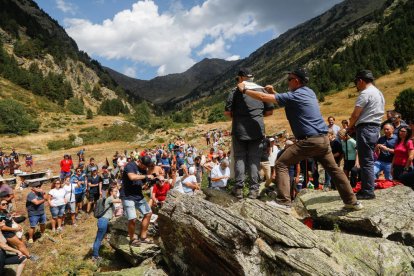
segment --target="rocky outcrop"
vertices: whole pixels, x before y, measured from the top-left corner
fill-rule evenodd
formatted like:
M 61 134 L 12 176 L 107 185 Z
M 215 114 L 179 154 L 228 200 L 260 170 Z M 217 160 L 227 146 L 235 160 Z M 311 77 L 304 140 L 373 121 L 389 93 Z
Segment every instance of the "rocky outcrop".
M 163 256 L 169 267 L 171 274 L 184 275 L 374 275 L 407 275 L 414 274 L 414 250 L 410 247 L 387 239 L 345 234 L 339 231 L 316 231 L 309 228 L 296 218 L 258 200 L 243 200 L 228 207 L 223 207 L 198 197 L 189 196 L 173 192 L 168 195 L 167 201 L 159 213 L 159 224 Z M 337 194 L 332 193 L 319 205 L 332 204 L 330 213 L 343 214 L 342 203 L 338 201 Z M 358 216 L 357 212 L 344 214 L 350 216 Z M 320 192 L 319 196 L 330 194 Z M 318 201 L 316 194 L 313 202 Z M 206 193 L 208 200 L 212 196 Z
M 167 274 L 162 270 L 155 267 L 154 265 L 150 264 L 143 264 L 142 266 L 124 269 L 117 271 L 99 272 L 94 274 L 94 276 L 106 276 L 104 275 L 113 276 L 135 276 L 139 275 L 146 276 L 166 276 Z
M 151 260 L 160 254 L 160 247 L 156 244 L 147 244 L 143 243 L 138 247 L 131 247 L 129 244 L 127 226 L 128 220 L 124 217 L 120 217 L 110 223 L 110 245 L 121 255 L 133 266 L 139 265 L 145 261 Z M 137 225 L 135 234 L 139 236 L 140 227 L 139 226 L 139 222 L 137 219 Z
M 382 237 L 396 241 L 400 241 L 407 245 L 414 246 L 414 192 L 411 188 L 402 185 L 391 188 L 380 190 L 376 190 L 376 200 L 361 201 L 365 208 L 357 212 L 346 212 L 340 208 L 343 204 L 336 191 L 327 192 L 313 191 L 309 191 L 298 196 L 300 200 L 314 221 L 314 225 L 319 228 L 329 229 L 333 229 L 335 225 L 343 230 L 368 236 Z

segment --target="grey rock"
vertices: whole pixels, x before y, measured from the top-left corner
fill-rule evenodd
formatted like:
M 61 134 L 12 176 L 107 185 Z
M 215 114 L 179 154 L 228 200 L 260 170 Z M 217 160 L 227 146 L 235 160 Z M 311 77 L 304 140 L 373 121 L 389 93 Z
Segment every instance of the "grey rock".
M 83 144 L 83 138 L 82 138 L 78 136 L 77 136 L 72 143 L 73 146 L 82 146 Z
M 254 244 L 258 236 L 254 226 L 235 213 L 195 196 L 190 196 L 173 191 L 168 196 L 166 203 L 160 211 L 158 220 L 160 233 L 165 260 L 173 273 L 190 275 L 260 275 L 260 259 L 258 247 Z
M 314 220 L 314 224 L 323 228 L 331 229 L 336 225 L 342 229 L 347 231 L 354 232 L 370 236 L 384 237 L 396 241 L 400 241 L 408 245 L 414 245 L 414 204 L 413 200 L 414 196 L 414 192 L 411 188 L 400 185 L 398 186 L 381 190 L 376 190 L 376 199 L 362 201 L 365 209 L 355 212 L 348 212 L 342 209 L 343 204 L 336 191 L 327 192 L 315 191 L 299 194 L 299 198 L 308 212 Z
M 141 266 L 125 269 L 123 269 L 119 271 L 115 271 L 101 272 L 94 273 L 94 276 L 106 276 L 104 275 L 113 276 L 135 276 L 139 275 L 150 276 L 166 276 L 167 274 L 161 269 L 156 268 L 153 264 L 146 264 Z

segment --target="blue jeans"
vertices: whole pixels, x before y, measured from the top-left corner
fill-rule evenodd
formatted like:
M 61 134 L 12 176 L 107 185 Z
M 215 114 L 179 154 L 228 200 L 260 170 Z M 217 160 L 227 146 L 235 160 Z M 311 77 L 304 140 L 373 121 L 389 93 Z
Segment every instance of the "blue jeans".
M 94 244 L 93 245 L 93 252 L 92 256 L 94 257 L 98 257 L 99 255 L 99 251 L 102 241 L 103 240 L 108 228 L 108 225 L 109 221 L 107 218 L 103 217 L 101 217 L 100 219 L 99 217 L 97 224 L 98 228 L 97 233 Z
M 385 162 L 377 160 L 374 164 L 374 173 L 377 179 L 379 176 L 379 174 L 382 170 L 384 173 L 385 179 L 390 180 L 392 180 L 391 169 L 392 162 Z
M 374 151 L 375 145 L 379 137 L 380 126 L 372 125 L 358 125 L 356 129 L 356 133 L 357 135 L 356 139 L 360 166 L 361 172 L 361 189 L 360 193 L 365 194 L 374 194 L 375 183 L 374 164 Z

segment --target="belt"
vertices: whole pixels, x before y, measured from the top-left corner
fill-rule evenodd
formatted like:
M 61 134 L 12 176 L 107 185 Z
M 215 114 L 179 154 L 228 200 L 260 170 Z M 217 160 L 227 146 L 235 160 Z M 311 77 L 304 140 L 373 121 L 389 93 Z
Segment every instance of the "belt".
M 326 133 L 321 133 L 317 134 L 311 135 L 306 135 L 297 137 L 297 140 L 304 140 L 309 138 L 320 137 L 326 136 Z
M 356 127 L 371 126 L 375 126 L 379 127 L 380 125 L 381 124 L 373 123 L 359 123 Z

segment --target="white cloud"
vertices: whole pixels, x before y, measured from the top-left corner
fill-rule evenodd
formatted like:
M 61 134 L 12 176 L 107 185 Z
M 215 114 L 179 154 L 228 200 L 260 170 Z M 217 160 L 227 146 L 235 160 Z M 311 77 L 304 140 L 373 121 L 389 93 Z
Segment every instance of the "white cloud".
M 253 34 L 268 30 L 278 34 L 286 29 L 317 15 L 322 7 L 327 7 L 342 0 L 290 0 L 289 2 L 268 0 L 247 1 L 243 0 L 206 0 L 201 5 L 197 5 L 188 10 L 184 9 L 180 0 L 173 1 L 169 10 L 164 13 L 160 13 L 155 1 L 143 0 L 133 4 L 131 8 L 117 13 L 113 18 L 104 20 L 101 24 L 94 24 L 88 20 L 72 18 L 65 20 L 68 34 L 75 39 L 81 49 L 91 54 L 109 59 L 126 59 L 136 62 L 142 62 L 158 68 L 158 75 L 183 72 L 196 62 L 193 58 L 196 53 L 202 57 L 215 57 L 233 59 L 240 58 L 237 53 L 229 53 L 230 46 L 239 37 Z M 63 0 L 58 0 L 63 4 Z
M 230 61 L 235 61 L 240 59 L 240 56 L 238 55 L 232 55 L 232 56 L 225 58 L 225 60 Z
M 124 69 L 123 74 L 130 77 L 135 78 L 137 77 L 137 71 L 135 67 L 128 67 Z
M 75 14 L 75 13 L 77 9 L 76 5 L 75 5 L 72 3 L 68 2 L 64 0 L 56 0 L 56 4 L 58 9 L 65 13 L 68 13 Z

